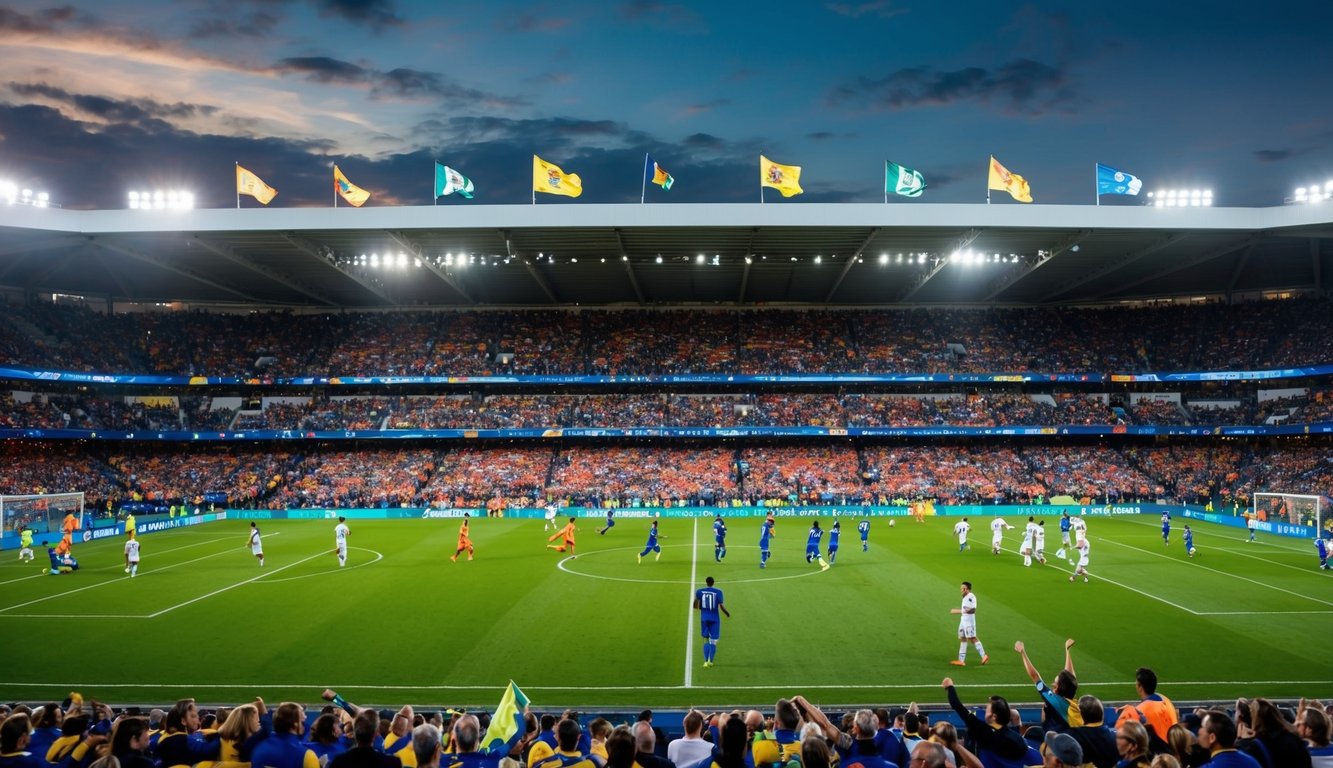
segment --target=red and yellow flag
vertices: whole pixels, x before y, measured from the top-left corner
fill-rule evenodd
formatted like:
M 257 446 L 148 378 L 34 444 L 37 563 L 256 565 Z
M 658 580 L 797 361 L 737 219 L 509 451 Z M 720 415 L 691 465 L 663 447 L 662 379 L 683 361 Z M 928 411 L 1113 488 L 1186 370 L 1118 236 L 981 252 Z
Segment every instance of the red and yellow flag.
M 1028 182 L 1024 177 L 1011 172 L 991 155 L 989 165 L 988 188 L 1008 192 L 1015 201 L 1029 203 L 1033 201 Z
M 333 168 L 334 176 L 334 187 L 336 192 L 349 204 L 355 207 L 360 207 L 371 197 L 369 192 L 351 183 L 335 164 Z

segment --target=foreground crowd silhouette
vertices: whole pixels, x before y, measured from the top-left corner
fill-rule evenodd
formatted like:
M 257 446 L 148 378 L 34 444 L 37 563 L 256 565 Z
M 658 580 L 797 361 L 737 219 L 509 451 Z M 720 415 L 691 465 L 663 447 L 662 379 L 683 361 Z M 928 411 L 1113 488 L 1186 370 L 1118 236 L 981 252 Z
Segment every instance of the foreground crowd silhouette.
M 270 711 L 262 699 L 205 712 L 188 698 L 165 710 L 115 709 L 75 694 L 62 703 L 0 705 L 0 765 L 9 768 L 584 768 L 1015 768 L 1021 766 L 1113 768 L 1328 768 L 1333 762 L 1328 730 L 1333 707 L 1306 698 L 1289 705 L 1262 698 L 1180 711 L 1160 690 L 1153 670 L 1140 667 L 1133 680 L 1134 698 L 1117 710 L 1090 693 L 1081 694 L 1069 650 L 1072 640 L 1066 642 L 1066 665 L 1049 686 L 1027 658 L 1022 642 L 1014 645 L 1044 704 L 1028 720 L 1002 696 L 989 696 L 984 707 L 967 708 L 950 678 L 941 680 L 941 696 L 948 706 L 869 707 L 827 713 L 800 695 L 779 699 L 771 711 L 686 712 L 668 735 L 647 709 L 632 720 L 615 716 L 498 711 L 493 719 L 487 712 L 391 710 L 358 707 L 326 688 L 320 711 L 289 701 Z

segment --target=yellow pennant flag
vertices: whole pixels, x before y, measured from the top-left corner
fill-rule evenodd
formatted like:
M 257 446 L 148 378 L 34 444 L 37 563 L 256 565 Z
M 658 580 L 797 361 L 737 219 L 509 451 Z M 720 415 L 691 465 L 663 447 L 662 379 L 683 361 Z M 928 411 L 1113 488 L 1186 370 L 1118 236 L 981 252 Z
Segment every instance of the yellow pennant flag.
M 991 156 L 990 160 L 988 182 L 988 188 L 1008 192 L 1015 201 L 1029 203 L 1033 202 L 1028 181 L 1021 176 L 1011 172 Z
M 761 155 L 760 160 L 760 175 L 761 187 L 767 187 L 777 189 L 785 198 L 804 193 L 799 184 L 801 166 L 784 165 L 775 163 Z
M 260 203 L 266 205 L 277 195 L 277 190 L 269 186 L 254 173 L 236 164 L 236 190 L 238 195 L 243 194 L 252 196 Z
M 351 183 L 335 164 L 333 168 L 334 174 L 334 189 L 346 202 L 355 207 L 360 207 L 371 197 L 369 192 Z
M 534 154 L 533 159 L 533 191 L 573 197 L 579 197 L 582 193 L 581 178 L 576 174 L 566 174 L 556 165 L 549 163 Z

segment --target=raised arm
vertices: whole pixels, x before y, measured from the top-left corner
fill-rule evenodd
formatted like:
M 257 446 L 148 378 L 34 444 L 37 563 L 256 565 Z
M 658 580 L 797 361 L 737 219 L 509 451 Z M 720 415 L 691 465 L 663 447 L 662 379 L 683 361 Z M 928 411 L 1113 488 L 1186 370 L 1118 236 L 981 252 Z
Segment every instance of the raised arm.
M 823 712 L 800 695 L 795 695 L 792 701 L 805 716 L 807 720 L 814 723 L 822 728 L 827 739 L 836 741 L 842 733 L 827 717 Z
M 1064 669 L 1072 675 L 1075 674 L 1074 666 L 1072 658 L 1071 649 L 1075 643 L 1074 639 L 1070 638 L 1065 641 L 1065 664 Z
M 1026 671 L 1033 683 L 1040 682 L 1040 675 L 1031 662 L 1025 651 L 1025 647 L 1023 641 L 1016 641 L 1013 649 L 1020 654 Z

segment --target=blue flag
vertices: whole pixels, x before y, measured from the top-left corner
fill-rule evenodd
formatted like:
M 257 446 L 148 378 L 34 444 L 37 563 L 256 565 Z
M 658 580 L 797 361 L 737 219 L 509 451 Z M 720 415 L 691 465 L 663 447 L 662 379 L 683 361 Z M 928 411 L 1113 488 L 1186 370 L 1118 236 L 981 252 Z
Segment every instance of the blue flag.
M 1138 195 L 1142 186 L 1141 180 L 1135 176 L 1100 164 L 1096 165 L 1098 195 Z

